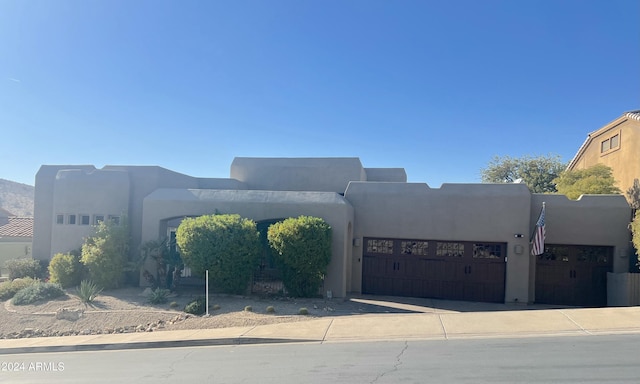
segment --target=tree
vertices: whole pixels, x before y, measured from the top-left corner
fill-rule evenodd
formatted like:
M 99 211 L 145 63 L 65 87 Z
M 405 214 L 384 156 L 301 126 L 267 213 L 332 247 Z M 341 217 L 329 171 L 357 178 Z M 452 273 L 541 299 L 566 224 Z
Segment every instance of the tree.
M 129 230 L 126 218 L 123 217 L 118 225 L 112 221 L 101 221 L 97 227 L 94 235 L 87 238 L 82 246 L 81 257 L 80 261 L 84 264 L 87 269 L 89 277 L 93 282 L 102 288 L 108 289 L 117 287 L 121 284 L 124 277 L 124 271 L 129 249 L 130 239 Z
M 260 251 L 259 235 L 255 223 L 251 219 L 242 218 L 238 215 L 223 214 L 221 215 L 209 215 L 184 219 L 176 231 L 176 240 L 185 264 L 197 275 L 204 276 L 206 270 L 209 270 L 209 278 L 215 286 L 228 293 L 243 293 L 248 288 L 254 269 L 258 266 Z
M 611 168 L 602 164 L 597 164 L 589 168 L 562 172 L 558 178 L 554 180 L 556 184 L 558 192 L 565 195 L 571 199 L 575 199 L 584 194 L 618 194 L 622 192 L 615 186 L 615 180 L 613 177 Z
M 515 158 L 508 156 L 501 157 L 495 156 L 490 162 L 487 167 L 481 170 L 482 183 L 512 183 L 520 180 L 526 184 L 533 193 L 552 193 L 557 191 L 553 180 L 557 178 L 566 166 L 561 160 L 559 155 L 535 156 L 527 156 L 519 158 Z
M 640 266 L 640 181 L 636 178 L 634 181 L 633 186 L 628 189 L 626 193 L 631 206 L 634 212 L 633 220 L 630 225 L 630 227 L 632 234 L 632 242 L 636 252 L 637 258 L 636 268 Z
M 305 216 L 301 216 L 297 218 L 289 218 L 270 226 L 268 230 L 268 240 L 270 245 L 275 251 L 274 255 L 283 275 L 283 283 L 290 294 L 294 296 L 309 297 L 317 294 L 322 282 L 331 258 L 331 227 L 321 218 Z
M 633 219 L 630 225 L 632 234 L 632 240 L 637 256 L 638 264 L 640 264 L 640 210 L 637 210 Z
M 627 197 L 632 209 L 636 210 L 640 209 L 640 183 L 639 179 L 635 178 L 634 181 L 633 186 L 632 186 L 626 191 Z
M 173 290 L 177 289 L 179 285 L 179 279 L 176 279 L 184 266 L 182 259 L 177 251 L 176 246 L 175 232 L 172 232 L 169 238 L 164 238 L 148 241 L 142 244 L 140 256 L 135 264 L 138 271 L 143 268 L 142 274 L 146 281 L 153 288 L 165 288 Z M 149 261 L 155 270 L 155 274 L 144 268 Z

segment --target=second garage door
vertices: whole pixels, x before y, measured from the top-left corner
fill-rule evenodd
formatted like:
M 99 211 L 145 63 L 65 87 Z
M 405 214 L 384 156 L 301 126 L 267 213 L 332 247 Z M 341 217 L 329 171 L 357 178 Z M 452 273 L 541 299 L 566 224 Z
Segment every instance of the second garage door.
M 612 271 L 613 247 L 607 246 L 558 245 L 547 244 L 545 248 L 545 252 L 538 256 L 536 264 L 536 302 L 540 303 L 579 306 L 591 306 L 596 307 L 607 305 L 607 285 L 606 281 L 607 273 Z
M 419 297 L 426 297 L 443 299 L 492 302 L 504 302 L 506 259 L 506 244 L 502 243 L 396 239 L 365 238 L 363 257 L 363 281 L 362 292 L 369 294 Z

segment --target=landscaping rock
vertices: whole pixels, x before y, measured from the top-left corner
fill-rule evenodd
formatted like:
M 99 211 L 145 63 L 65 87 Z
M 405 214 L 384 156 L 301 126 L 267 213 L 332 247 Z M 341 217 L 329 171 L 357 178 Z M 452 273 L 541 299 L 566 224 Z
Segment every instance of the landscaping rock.
M 82 309 L 61 308 L 56 311 L 56 319 L 61 320 L 76 321 L 82 316 L 84 312 Z

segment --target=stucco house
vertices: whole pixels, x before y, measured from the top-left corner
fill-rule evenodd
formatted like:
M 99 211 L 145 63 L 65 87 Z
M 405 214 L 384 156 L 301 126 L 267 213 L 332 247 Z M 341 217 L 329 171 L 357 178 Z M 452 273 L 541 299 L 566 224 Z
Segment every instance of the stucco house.
M 618 187 L 623 193 L 633 186 L 634 179 L 640 179 L 640 110 L 623 113 L 620 117 L 600 128 L 588 134 L 587 138 L 568 165 L 567 170 L 585 169 L 597 164 L 603 164 L 611 168 Z
M 574 202 L 561 195 L 532 194 L 524 184 L 444 184 L 438 189 L 423 183 L 409 183 L 403 168 L 365 168 L 359 158 L 255 158 L 237 157 L 231 164 L 229 178 L 196 178 L 155 166 L 108 166 L 98 169 L 90 165 L 43 165 L 36 176 L 33 258 L 49 259 L 56 253 L 78 248 L 97 222 L 109 219 L 117 221 L 126 214 L 130 222 L 133 254 L 144 242 L 171 235 L 183 218 L 217 212 L 239 214 L 261 224 L 284 218 L 308 215 L 321 217 L 332 226 L 332 258 L 323 288 L 325 294 L 340 298 L 352 294 L 367 294 L 430 297 L 444 299 L 517 303 L 540 303 L 606 306 L 607 299 L 606 272 L 627 272 L 629 249 L 628 229 L 630 208 L 622 195 L 584 196 Z M 530 254 L 530 237 L 544 201 L 546 205 L 546 252 L 538 257 Z
M 31 257 L 34 219 L 30 217 L 18 217 L 5 210 L 0 207 L 0 275 L 5 274 L 4 265 L 7 260 Z

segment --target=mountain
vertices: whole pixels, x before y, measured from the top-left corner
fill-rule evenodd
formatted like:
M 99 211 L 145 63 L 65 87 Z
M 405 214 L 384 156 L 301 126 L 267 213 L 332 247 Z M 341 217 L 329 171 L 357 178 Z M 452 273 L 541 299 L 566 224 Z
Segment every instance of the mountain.
M 33 217 L 34 207 L 34 192 L 35 188 L 32 186 L 7 180 L 3 179 L 0 179 L 0 208 L 2 208 L 17 216 L 29 217 Z

